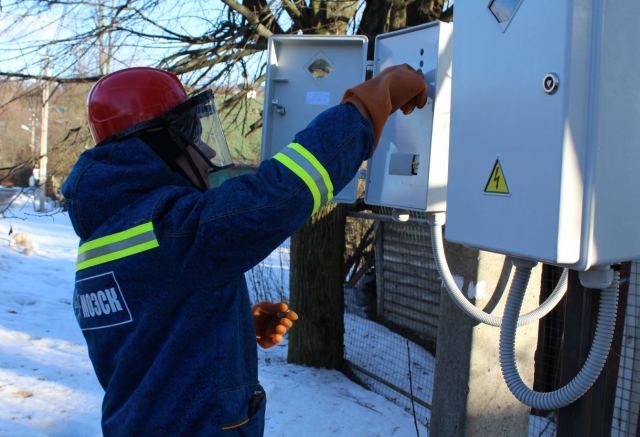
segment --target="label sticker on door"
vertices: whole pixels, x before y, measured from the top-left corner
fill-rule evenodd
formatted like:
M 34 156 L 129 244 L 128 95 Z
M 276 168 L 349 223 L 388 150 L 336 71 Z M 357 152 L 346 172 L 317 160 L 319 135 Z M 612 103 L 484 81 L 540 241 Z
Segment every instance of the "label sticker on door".
M 330 92 L 306 92 L 306 105 L 317 105 L 330 106 Z
M 484 192 L 488 194 L 493 194 L 510 195 L 510 191 L 505 177 L 502 165 L 499 158 L 497 158 L 489 178 L 485 187 Z

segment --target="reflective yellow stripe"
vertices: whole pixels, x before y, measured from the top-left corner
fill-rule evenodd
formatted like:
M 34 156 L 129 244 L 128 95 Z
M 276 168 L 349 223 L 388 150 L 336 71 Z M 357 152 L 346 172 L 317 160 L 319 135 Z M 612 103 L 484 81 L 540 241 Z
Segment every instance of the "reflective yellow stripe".
M 273 157 L 280 162 L 292 171 L 297 175 L 303 180 L 310 190 L 314 201 L 314 207 L 312 213 L 312 215 L 318 211 L 320 207 L 320 193 L 317 186 L 314 181 L 312 177 L 306 172 L 295 162 L 290 158 L 285 155 L 278 153 Z
M 315 157 L 313 154 L 312 154 L 301 145 L 297 143 L 292 143 L 287 147 L 289 147 L 297 151 L 306 158 L 321 175 L 327 188 L 327 197 L 329 202 L 333 197 L 333 186 L 329 175 L 326 170 Z
M 314 203 L 312 214 L 314 214 L 325 204 L 333 198 L 333 185 L 327 171 L 313 155 L 301 145 L 297 143 L 292 143 L 273 157 L 280 162 L 302 179 L 308 187 L 312 195 Z
M 78 253 L 76 271 L 139 253 L 159 246 L 158 242 L 153 231 L 153 224 L 149 222 L 121 232 L 90 241 L 80 246 Z

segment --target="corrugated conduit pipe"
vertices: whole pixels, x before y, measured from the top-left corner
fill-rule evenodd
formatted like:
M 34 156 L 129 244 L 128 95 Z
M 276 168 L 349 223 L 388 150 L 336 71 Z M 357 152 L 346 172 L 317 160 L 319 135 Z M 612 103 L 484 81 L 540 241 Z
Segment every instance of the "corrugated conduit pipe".
M 519 401 L 534 408 L 545 410 L 553 410 L 567 405 L 578 399 L 594 384 L 601 372 L 607 360 L 614 332 L 619 288 L 619 273 L 614 271 L 614 278 L 611 285 L 601 291 L 600 305 L 595 335 L 590 352 L 585 363 L 580 371 L 573 380 L 563 387 L 555 391 L 546 393 L 536 392 L 528 388 L 522 380 L 518 372 L 515 359 L 515 347 L 516 325 L 531 271 L 531 267 L 517 267 L 507 300 L 503 322 L 500 332 L 500 362 L 504 379 L 510 390 Z
M 442 226 L 445 220 L 445 213 L 436 213 L 429 218 L 431 233 L 431 241 L 437 268 L 444 285 L 454 302 L 468 315 L 477 321 L 499 328 L 502 324 L 503 318 L 489 314 L 475 307 L 464 295 L 455 282 L 452 276 L 445 257 L 442 232 Z M 517 326 L 523 326 L 538 320 L 546 315 L 555 307 L 565 294 L 567 289 L 568 270 L 565 268 L 552 294 L 536 309 L 517 318 Z

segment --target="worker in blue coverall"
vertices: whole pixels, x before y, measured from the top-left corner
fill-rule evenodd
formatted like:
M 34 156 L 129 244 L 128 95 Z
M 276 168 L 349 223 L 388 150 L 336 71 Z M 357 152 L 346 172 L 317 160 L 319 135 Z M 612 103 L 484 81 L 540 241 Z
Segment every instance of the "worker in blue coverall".
M 265 349 L 278 344 L 297 316 L 285 302 L 251 304 L 244 275 L 274 250 L 352 179 L 363 161 L 372 155 L 388 116 L 400 108 L 405 114 L 425 105 L 427 94 L 423 76 L 405 64 L 388 68 L 374 78 L 346 91 L 342 104 L 324 111 L 272 159 L 262 162 L 255 174 L 238 176 L 210 189 L 208 174 L 233 164 L 209 90 L 190 98 L 176 75 L 153 68 L 130 68 L 107 75 L 95 84 L 88 97 L 88 123 L 97 146 L 83 152 L 62 188 L 73 227 L 80 239 L 74 296 L 74 312 L 87 342 L 89 355 L 99 381 L 105 391 L 102 410 L 102 428 L 105 436 L 263 436 L 266 398 L 258 379 L 256 342 Z

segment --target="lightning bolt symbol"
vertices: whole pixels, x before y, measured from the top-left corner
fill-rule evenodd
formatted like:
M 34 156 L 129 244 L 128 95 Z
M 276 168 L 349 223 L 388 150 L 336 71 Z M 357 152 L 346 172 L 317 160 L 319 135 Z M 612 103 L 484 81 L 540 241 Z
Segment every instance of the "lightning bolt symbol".
M 495 175 L 493 179 L 494 180 L 496 184 L 495 186 L 496 190 L 497 190 L 499 186 L 500 176 L 499 171 L 499 167 L 496 167 Z

